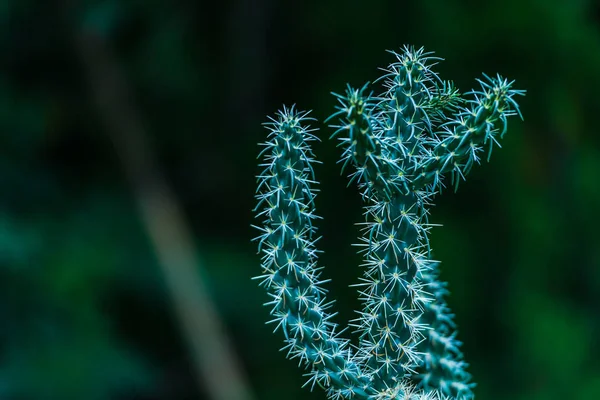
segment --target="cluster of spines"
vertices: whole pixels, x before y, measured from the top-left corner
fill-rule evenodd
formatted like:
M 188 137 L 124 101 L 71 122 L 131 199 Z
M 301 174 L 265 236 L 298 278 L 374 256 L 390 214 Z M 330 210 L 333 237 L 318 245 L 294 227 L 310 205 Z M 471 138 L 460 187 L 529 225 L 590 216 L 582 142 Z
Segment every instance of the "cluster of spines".
M 259 247 L 263 254 L 263 274 L 259 277 L 271 296 L 273 323 L 284 332 L 288 356 L 311 368 L 309 384 L 324 386 L 333 399 L 431 399 L 446 395 L 454 399 L 467 400 L 473 397 L 472 386 L 456 335 L 453 317 L 445 301 L 446 285 L 438 280 L 438 261 L 432 261 L 428 238 L 428 208 L 430 199 L 444 187 L 444 175 L 450 173 L 455 187 L 480 159 L 479 154 L 487 149 L 488 155 L 506 130 L 507 117 L 520 113 L 513 96 L 524 93 L 511 88 L 512 83 L 500 77 L 480 81 L 483 90 L 471 93 L 474 99 L 464 100 L 451 82 L 442 81 L 431 69 L 430 61 L 435 59 L 421 49 L 405 48 L 383 77 L 385 91 L 378 98 L 367 92 L 368 84 L 359 90 L 348 87 L 345 95 L 336 95 L 340 104 L 334 116 L 341 120 L 335 133 L 344 148 L 341 162 L 356 167 L 350 179 L 357 182 L 367 203 L 362 241 L 365 272 L 359 285 L 363 309 L 353 324 L 359 333 L 359 345 L 353 353 L 348 340 L 340 338 L 333 322 L 316 262 L 314 211 L 315 183 L 311 163 L 314 159 L 307 142 L 316 139 L 303 124 L 307 115 L 285 107 L 269 125 L 271 132 L 265 148 L 265 170 L 259 177 L 258 208 L 265 206 L 259 216 L 265 216 Z

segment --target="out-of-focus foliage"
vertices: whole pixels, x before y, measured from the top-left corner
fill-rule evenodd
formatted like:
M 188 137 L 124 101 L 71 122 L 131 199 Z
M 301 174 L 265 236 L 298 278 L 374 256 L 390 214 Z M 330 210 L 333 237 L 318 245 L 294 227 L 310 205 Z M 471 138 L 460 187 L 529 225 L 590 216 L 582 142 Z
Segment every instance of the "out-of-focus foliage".
M 189 349 L 184 345 L 146 230 L 101 116 L 93 102 L 76 38 L 85 30 L 94 30 L 110 45 L 126 77 L 151 144 L 194 233 L 205 277 L 258 399 L 319 399 L 323 393 L 304 390 L 294 364 L 284 360 L 265 320 L 264 293 L 249 279 L 259 271 L 259 261 L 248 241 L 251 235 L 256 145 L 264 135 L 260 123 L 283 102 L 314 107 L 313 115 L 321 119 L 332 112 L 334 100 L 328 91 L 342 91 L 346 81 L 358 86 L 379 75 L 372 65 L 386 65 L 391 59 L 382 51 L 410 44 L 434 50 L 447 60 L 438 67 L 442 77 L 452 77 L 463 92 L 477 85 L 469 77 L 498 72 L 515 81 L 529 93 L 520 103 L 526 122 L 516 126 L 491 164 L 476 169 L 457 194 L 440 197 L 431 219 L 446 226 L 433 232 L 433 246 L 442 263 L 442 278 L 450 282 L 450 305 L 456 314 L 466 359 L 477 383 L 476 396 L 481 399 L 600 399 L 600 193 L 600 138 L 598 125 L 600 81 L 600 5 L 590 0 L 425 1 L 349 0 L 286 2 L 267 0 L 192 1 L 140 0 L 57 1 L 5 0 L 0 3 L 0 313 L 0 396 L 9 399 L 172 399 L 206 398 L 195 381 Z M 316 170 L 325 190 L 317 202 L 327 276 L 332 277 L 331 296 L 339 299 L 340 321 L 351 319 L 356 308 L 355 291 L 346 287 L 359 277 L 359 258 L 347 244 L 356 241 L 360 199 L 339 175 L 334 144 L 326 140 L 314 149 L 324 164 Z M 332 133 L 323 127 L 322 139 Z

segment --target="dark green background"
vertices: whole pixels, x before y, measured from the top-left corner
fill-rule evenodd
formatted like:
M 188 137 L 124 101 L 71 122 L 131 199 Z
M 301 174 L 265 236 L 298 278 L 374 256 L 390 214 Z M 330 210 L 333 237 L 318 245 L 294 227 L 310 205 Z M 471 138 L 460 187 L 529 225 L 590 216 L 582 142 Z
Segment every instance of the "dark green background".
M 443 278 L 450 282 L 450 297 L 479 399 L 600 400 L 600 140 L 600 3 L 582 0 L 424 1 L 343 0 L 235 0 L 226 1 L 158 0 L 106 1 L 1 0 L 0 9 L 0 396 L 4 399 L 201 399 L 190 351 L 182 337 L 147 230 L 102 115 L 94 102 L 78 42 L 81 32 L 95 32 L 111 50 L 112 61 L 122 70 L 148 141 L 191 230 L 204 277 L 257 399 L 324 399 L 322 391 L 308 392 L 300 371 L 278 351 L 283 341 L 267 325 L 266 293 L 249 279 L 260 272 L 255 246 L 251 243 L 257 146 L 267 133 L 260 125 L 284 103 L 314 110 L 312 115 L 322 121 L 333 111 L 332 91 L 342 92 L 346 81 L 356 86 L 375 79 L 392 58 L 385 50 L 411 44 L 434 51 L 446 60 L 436 68 L 444 79 L 453 79 L 464 93 L 477 85 L 474 78 L 497 72 L 516 81 L 515 87 L 527 90 L 527 96 L 519 100 L 525 120 L 511 119 L 507 136 L 491 161 L 475 169 L 455 195 L 450 191 L 437 198 L 431 221 L 445 226 L 434 229 L 432 239 L 437 258 L 443 260 Z M 338 299 L 339 322 L 350 320 L 358 304 L 355 291 L 347 286 L 358 280 L 360 259 L 349 244 L 356 243 L 362 205 L 354 187 L 348 188 L 335 163 L 339 154 L 326 126 L 317 122 L 323 142 L 314 149 L 324 164 L 315 168 L 323 190 L 318 199 L 325 276 L 332 278 L 331 297 Z

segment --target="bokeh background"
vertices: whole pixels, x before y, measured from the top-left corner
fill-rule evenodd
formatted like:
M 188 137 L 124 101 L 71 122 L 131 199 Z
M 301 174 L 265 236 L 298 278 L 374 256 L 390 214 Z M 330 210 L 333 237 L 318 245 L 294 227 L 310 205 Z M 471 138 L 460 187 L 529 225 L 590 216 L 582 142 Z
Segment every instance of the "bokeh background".
M 444 79 L 454 79 L 463 92 L 477 87 L 475 78 L 499 72 L 528 93 L 520 102 L 525 122 L 512 118 L 502 149 L 494 153 L 491 163 L 475 168 L 458 192 L 439 196 L 431 218 L 445 227 L 433 230 L 433 247 L 453 294 L 450 298 L 479 399 L 600 400 L 600 114 L 600 3 L 591 0 L 413 1 L 306 0 L 302 1 L 250 0 L 1 0 L 0 15 L 0 399 L 118 399 L 122 400 L 203 399 L 241 400 L 324 399 L 323 391 L 300 389 L 305 380 L 294 362 L 283 359 L 281 338 L 267 325 L 266 294 L 250 278 L 260 272 L 252 230 L 257 146 L 266 136 L 261 124 L 284 103 L 311 110 L 321 122 L 334 110 L 331 92 L 373 81 L 393 58 L 384 51 L 411 44 L 434 51 L 446 60 L 436 68 Z M 352 285 L 360 274 L 360 258 L 349 244 L 356 243 L 362 205 L 354 187 L 348 188 L 336 162 L 339 153 L 325 124 L 318 123 L 323 140 L 314 150 L 323 164 L 316 167 L 322 190 L 319 201 L 322 259 L 342 324 L 354 317 L 358 302 Z

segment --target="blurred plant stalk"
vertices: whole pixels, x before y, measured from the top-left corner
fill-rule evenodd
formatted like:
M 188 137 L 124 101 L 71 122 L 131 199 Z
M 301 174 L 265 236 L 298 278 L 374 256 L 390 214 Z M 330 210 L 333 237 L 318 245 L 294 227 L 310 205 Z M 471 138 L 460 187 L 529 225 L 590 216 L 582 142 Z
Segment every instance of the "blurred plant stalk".
M 106 40 L 99 34 L 88 28 L 76 32 L 78 49 L 86 72 L 88 81 L 99 115 L 104 121 L 107 132 L 121 161 L 134 192 L 141 216 L 153 245 L 184 336 L 192 352 L 197 374 L 197 380 L 201 391 L 207 390 L 213 400 L 252 400 L 253 396 L 222 322 L 201 276 L 201 265 L 196 257 L 192 237 L 181 211 L 178 202 L 155 161 L 145 133 L 142 115 L 136 108 L 128 84 Z

